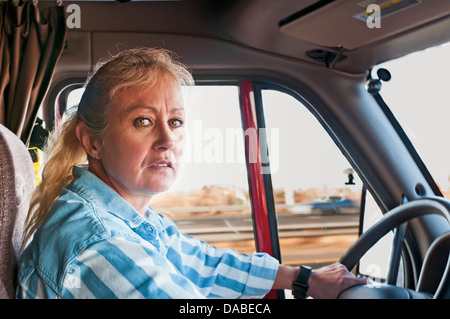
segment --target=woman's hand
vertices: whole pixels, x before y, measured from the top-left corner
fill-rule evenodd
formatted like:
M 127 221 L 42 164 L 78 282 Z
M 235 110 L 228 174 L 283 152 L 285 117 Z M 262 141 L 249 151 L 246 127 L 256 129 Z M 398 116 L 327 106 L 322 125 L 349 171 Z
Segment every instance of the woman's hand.
M 367 278 L 358 278 L 349 272 L 345 266 L 339 263 L 335 263 L 316 270 L 312 272 L 309 281 L 309 287 L 307 291 L 307 295 L 316 299 L 334 299 L 343 291 L 352 286 L 367 284 Z M 280 265 L 277 274 L 273 287 L 273 289 L 291 289 L 298 272 L 298 267 L 293 267 L 282 265 Z
M 309 287 L 306 294 L 316 299 L 335 299 L 343 291 L 353 286 L 367 284 L 367 278 L 363 277 L 359 278 L 350 273 L 345 266 L 339 263 L 335 263 L 312 272 L 309 281 Z

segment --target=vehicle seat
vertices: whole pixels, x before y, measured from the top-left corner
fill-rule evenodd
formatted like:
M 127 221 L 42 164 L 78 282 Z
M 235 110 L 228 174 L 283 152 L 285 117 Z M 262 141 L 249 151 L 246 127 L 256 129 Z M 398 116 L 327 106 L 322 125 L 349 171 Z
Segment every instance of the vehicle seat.
M 24 223 L 29 207 L 31 195 L 35 186 L 35 176 L 31 157 L 25 145 L 18 137 L 0 123 L 0 299 L 14 298 L 16 287 L 17 263 L 20 256 L 20 252 Z

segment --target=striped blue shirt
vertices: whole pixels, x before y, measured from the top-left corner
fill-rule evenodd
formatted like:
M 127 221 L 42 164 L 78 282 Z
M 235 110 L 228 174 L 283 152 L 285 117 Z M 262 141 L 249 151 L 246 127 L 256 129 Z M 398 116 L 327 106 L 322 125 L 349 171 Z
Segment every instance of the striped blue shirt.
M 32 241 L 23 253 L 19 267 L 19 287 L 17 293 L 17 298 L 231 298 L 262 297 L 271 289 L 279 264 L 277 260 L 266 254 L 243 255 L 231 249 L 219 249 L 180 232 L 172 221 L 158 214 L 148 207 L 144 217 L 114 191 L 84 167 L 74 167 L 75 181 L 63 188 L 61 195 L 53 205 L 45 222 L 37 230 Z

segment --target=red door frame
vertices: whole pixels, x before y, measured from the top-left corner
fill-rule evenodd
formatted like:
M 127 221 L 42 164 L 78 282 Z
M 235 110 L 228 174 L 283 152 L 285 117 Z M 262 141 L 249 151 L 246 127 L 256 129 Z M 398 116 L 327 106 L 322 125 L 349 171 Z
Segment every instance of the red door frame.
M 266 196 L 266 191 L 262 172 L 262 168 L 258 128 L 256 117 L 256 113 L 253 82 L 249 81 L 242 81 L 240 89 L 241 101 L 241 108 L 243 127 L 245 132 L 252 131 L 257 134 L 250 134 L 245 139 L 245 150 L 246 154 L 253 213 L 254 217 L 256 248 L 258 252 L 264 252 L 273 256 L 274 247 L 272 245 L 269 217 Z M 266 298 L 273 299 L 277 299 L 277 292 L 273 290 L 266 295 Z M 256 138 L 256 141 L 249 141 L 250 138 Z M 267 195 L 272 197 L 272 194 Z

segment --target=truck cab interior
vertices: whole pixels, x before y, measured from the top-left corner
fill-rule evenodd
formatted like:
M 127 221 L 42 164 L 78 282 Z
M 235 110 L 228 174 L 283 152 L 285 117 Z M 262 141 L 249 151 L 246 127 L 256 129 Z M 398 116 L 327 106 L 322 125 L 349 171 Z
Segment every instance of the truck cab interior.
M 2 40 L 4 51 L 2 69 L 20 70 L 2 77 L 1 124 L 8 130 L 2 133 L 24 144 L 38 166 L 47 132 L 58 127 L 66 111 L 77 104 L 76 97 L 96 63 L 125 49 L 140 47 L 161 47 L 173 51 L 192 71 L 199 91 L 191 94 L 207 100 L 203 107 L 198 103 L 192 122 L 207 124 L 203 117 L 210 112 L 216 121 L 228 121 L 221 114 L 237 114 L 220 134 L 211 123 L 209 136 L 192 134 L 192 150 L 203 141 L 200 161 L 193 155 L 189 164 L 212 176 L 223 169 L 211 167 L 219 153 L 206 150 L 210 136 L 226 138 L 226 128 L 238 126 L 242 129 L 267 129 L 270 134 L 260 137 L 257 163 L 248 160 L 249 141 L 245 138 L 220 154 L 224 166 L 229 152 L 242 148 L 241 169 L 232 168 L 243 181 L 242 196 L 235 195 L 225 209 L 222 202 L 192 204 L 189 213 L 186 207 L 169 205 L 172 197 L 155 202 L 155 206 L 178 222 L 179 227 L 216 244 L 250 245 L 250 250 L 266 252 L 289 264 L 309 263 L 318 266 L 339 260 L 357 275 L 370 277 L 372 284 L 348 289 L 340 295 L 340 299 L 450 299 L 450 162 L 446 144 L 450 135 L 445 127 L 423 143 L 447 160 L 442 170 L 429 170 L 429 157 L 423 156 L 394 105 L 409 103 L 403 91 L 391 89 L 391 95 L 397 97 L 394 104 L 383 94 L 401 74 L 385 65 L 410 56 L 438 48 L 447 52 L 450 39 L 450 2 L 440 0 L 245 0 L 232 0 L 30 1 L 2 1 Z M 450 72 L 448 57 L 438 62 L 422 60 L 422 65 L 408 64 L 404 69 L 417 70 L 430 64 L 427 76 L 417 71 L 407 94 L 423 102 L 420 108 L 429 118 L 417 117 L 416 125 L 429 128 L 443 126 L 440 117 L 448 120 L 450 105 L 421 89 L 423 84 Z M 1 210 L 2 224 L 2 282 L 7 288 L 3 296 L 12 297 L 15 257 L 10 250 L 18 244 L 11 239 L 19 236 L 24 212 L 18 214 L 24 203 L 8 202 L 10 208 Z M 1 161 L 1 194 L 8 194 L 7 189 L 29 194 L 30 178 L 11 178 L 4 174 L 17 171 Z M 192 227 L 194 211 L 216 221 L 235 212 L 240 219 L 222 219 L 233 229 L 224 230 L 222 226 Z M 213 198 L 212 190 L 222 191 L 221 200 L 230 190 L 216 186 L 232 182 L 218 174 L 215 188 L 209 185 L 202 187 L 204 198 Z M 313 241 L 328 245 L 330 252 L 300 258 L 298 251 L 315 249 L 308 246 Z M 323 187 L 322 179 L 330 179 L 333 173 L 342 179 L 339 192 L 332 193 L 331 186 Z M 2 142 L 2 154 L 13 162 L 23 158 L 8 154 L 15 147 Z M 27 45 L 35 27 L 38 50 L 30 50 Z M 314 197 L 305 191 L 315 180 L 320 189 Z M 290 298 L 285 291 L 272 291 L 267 298 Z M 20 82 L 21 74 L 34 75 L 32 83 Z M 313 131 L 300 121 L 307 117 L 316 125 Z M 217 90 L 235 102 L 226 102 L 213 91 Z M 346 162 L 331 172 L 330 168 L 341 160 Z M 331 160 L 327 147 L 340 159 Z M 20 31 L 11 30 L 8 25 L 20 26 Z M 322 134 L 329 144 L 321 145 Z M 416 111 L 404 105 L 408 114 Z M 372 260 L 364 256 L 372 250 Z M 32 161 L 20 160 L 30 167 Z M 349 207 L 344 200 L 353 198 Z M 310 183 L 306 173 L 313 173 Z

